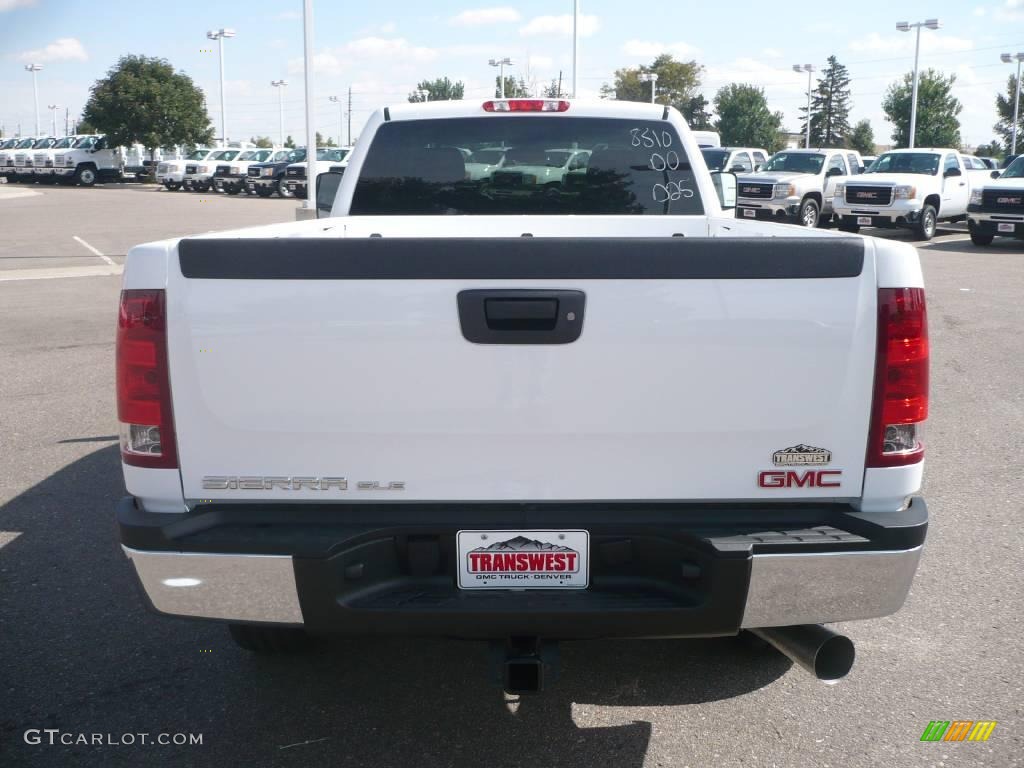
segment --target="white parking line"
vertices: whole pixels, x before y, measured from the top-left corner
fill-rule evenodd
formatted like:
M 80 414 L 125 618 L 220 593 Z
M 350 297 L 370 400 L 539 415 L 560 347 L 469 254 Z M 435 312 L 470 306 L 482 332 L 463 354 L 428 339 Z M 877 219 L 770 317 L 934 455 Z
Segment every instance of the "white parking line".
M 109 265 L 115 265 L 114 261 L 89 244 L 78 236 L 73 236 L 74 239 L 95 255 L 105 261 Z

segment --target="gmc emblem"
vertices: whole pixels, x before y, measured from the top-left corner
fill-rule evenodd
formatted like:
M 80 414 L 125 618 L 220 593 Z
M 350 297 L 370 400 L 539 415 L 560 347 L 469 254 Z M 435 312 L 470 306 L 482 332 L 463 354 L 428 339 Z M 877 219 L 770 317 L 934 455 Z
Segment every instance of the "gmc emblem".
M 760 187 L 742 187 L 741 190 L 742 193 L 749 193 L 756 194 L 760 192 Z
M 1001 204 L 1019 205 L 1023 202 L 1021 197 L 998 197 L 996 203 Z
M 874 199 L 878 196 L 876 192 L 857 192 L 856 197 L 860 199 Z
M 814 488 L 835 488 L 841 485 L 838 479 L 842 474 L 842 470 L 811 470 L 803 471 L 783 470 L 761 471 L 758 476 L 758 486 L 764 488 L 789 488 L 794 487 L 801 488 L 805 487 Z

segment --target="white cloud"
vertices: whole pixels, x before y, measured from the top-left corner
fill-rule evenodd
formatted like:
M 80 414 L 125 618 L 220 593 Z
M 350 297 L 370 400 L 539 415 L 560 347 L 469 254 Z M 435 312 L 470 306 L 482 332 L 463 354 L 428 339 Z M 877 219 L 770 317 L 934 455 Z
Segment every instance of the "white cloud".
M 554 66 L 554 61 L 551 57 L 542 55 L 531 54 L 528 59 L 530 70 L 541 70 L 545 71 L 552 70 Z
M 456 57 L 480 57 L 485 59 L 489 57 L 493 57 L 495 49 L 493 44 L 485 43 L 473 43 L 471 44 L 461 44 L 445 47 L 442 51 L 444 55 Z
M 875 31 L 850 43 L 849 49 L 858 52 L 891 54 L 895 55 L 912 54 L 914 49 L 916 33 L 904 33 L 883 36 Z M 940 33 L 936 34 L 926 31 L 921 34 L 921 49 L 923 53 L 962 52 L 974 49 L 974 41 Z
M 398 58 L 420 62 L 434 61 L 438 54 L 437 50 L 425 47 L 412 45 L 404 38 L 386 38 L 375 36 L 370 36 L 351 41 L 342 47 L 343 52 L 354 56 L 372 58 L 379 57 Z
M 662 54 L 669 53 L 677 58 L 686 59 L 694 58 L 700 54 L 700 49 L 684 42 L 665 43 L 661 42 L 636 40 L 627 40 L 622 47 L 622 52 L 628 56 L 653 59 Z
M 780 50 L 773 48 L 766 48 L 762 50 L 762 54 L 767 58 L 776 59 L 783 58 L 784 54 Z
M 515 9 L 510 7 L 486 7 L 488 8 L 468 9 L 449 19 L 449 23 L 455 26 L 471 27 L 504 23 L 514 23 L 519 21 L 521 17 L 519 12 Z
M 31 63 L 42 63 L 66 60 L 79 60 L 84 61 L 88 60 L 88 55 L 82 43 L 77 38 L 61 38 L 41 49 L 23 52 L 16 57 L 20 60 Z
M 288 46 L 287 41 L 279 38 L 270 41 L 269 45 L 272 49 L 279 50 L 285 49 Z
M 986 9 L 982 6 L 974 7 L 973 14 L 975 16 L 981 17 L 986 15 Z
M 994 18 L 998 21 L 1006 21 L 1015 22 L 1024 21 L 1024 0 L 1005 0 L 1005 4 L 994 9 L 993 14 Z
M 522 36 L 571 36 L 573 27 L 573 16 L 568 14 L 558 16 L 550 15 L 535 17 L 519 30 Z M 579 37 L 590 37 L 598 30 L 600 24 L 598 16 L 581 14 L 579 18 Z
M 0 0 L 0 12 L 4 12 L 12 10 L 19 7 L 26 7 L 35 5 L 36 0 Z
M 341 74 L 344 70 L 341 60 L 333 53 L 329 51 L 323 51 L 313 55 L 313 68 L 314 74 L 335 75 Z M 304 60 L 301 56 L 289 60 L 287 66 L 288 73 L 301 75 L 304 71 Z

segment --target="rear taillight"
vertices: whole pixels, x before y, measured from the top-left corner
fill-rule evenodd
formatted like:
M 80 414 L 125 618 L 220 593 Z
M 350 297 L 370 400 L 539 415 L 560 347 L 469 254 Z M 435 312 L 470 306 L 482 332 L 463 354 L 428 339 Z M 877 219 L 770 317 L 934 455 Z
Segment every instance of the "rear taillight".
M 532 99 L 504 99 L 500 100 L 491 100 L 483 102 L 483 110 L 490 112 L 564 112 L 569 109 L 570 101 L 562 100 Z
M 928 414 L 929 352 L 925 295 L 923 288 L 881 288 L 878 295 L 879 308 L 874 401 L 866 467 L 889 467 L 913 464 L 923 460 L 922 428 Z
M 120 299 L 116 347 L 117 408 L 121 429 L 121 453 L 124 463 L 136 466 L 154 468 L 177 468 L 177 463 L 169 381 L 167 352 L 165 291 L 161 290 L 123 290 Z

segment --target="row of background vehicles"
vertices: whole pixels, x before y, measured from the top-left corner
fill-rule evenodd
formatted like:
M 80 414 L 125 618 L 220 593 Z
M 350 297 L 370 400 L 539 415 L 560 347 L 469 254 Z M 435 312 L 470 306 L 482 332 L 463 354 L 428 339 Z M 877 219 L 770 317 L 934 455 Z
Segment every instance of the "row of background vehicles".
M 58 182 L 88 186 L 101 182 L 141 180 L 147 175 L 153 163 L 142 146 L 112 147 L 105 136 L 92 134 L 61 137 L 46 136 L 14 138 L 0 141 L 0 174 L 10 182 Z
M 157 169 L 157 181 L 172 191 L 180 189 L 203 192 L 214 191 L 234 195 L 244 192 L 267 198 L 275 193 L 284 198 L 305 197 L 307 193 L 307 173 L 306 150 L 302 148 L 250 148 L 219 149 L 197 148 L 180 160 L 161 162 Z M 317 149 L 316 173 L 344 170 L 351 147 L 323 147 Z
M 1003 171 L 993 169 L 987 159 L 964 155 L 952 148 L 924 148 L 891 150 L 875 158 L 864 158 L 849 149 L 795 149 L 778 152 L 763 164 L 754 163 L 754 173 L 743 173 L 756 151 L 743 148 L 702 148 L 709 169 L 725 170 L 738 174 L 736 217 L 787 222 L 807 227 L 825 226 L 835 221 L 842 231 L 857 233 L 862 226 L 911 229 L 920 240 L 931 240 L 939 223 L 968 221 L 971 205 L 981 206 L 994 180 L 1018 178 L 1006 165 Z M 1020 235 L 1016 218 L 995 221 L 1003 227 L 991 232 L 971 229 L 973 241 L 978 244 L 991 235 Z M 1020 196 L 999 195 L 1003 208 L 1020 207 Z M 1013 211 L 1001 210 L 992 214 L 1014 217 Z M 1024 223 L 1024 207 L 1019 212 Z

